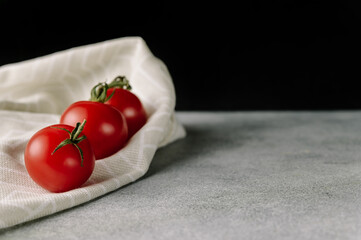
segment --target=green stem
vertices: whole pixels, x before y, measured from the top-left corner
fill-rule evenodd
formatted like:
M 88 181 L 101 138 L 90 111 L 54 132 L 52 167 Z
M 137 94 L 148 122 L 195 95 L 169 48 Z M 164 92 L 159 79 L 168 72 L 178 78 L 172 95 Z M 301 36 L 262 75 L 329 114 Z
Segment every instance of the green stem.
M 129 80 L 124 76 L 117 76 L 111 83 L 107 84 L 106 82 L 102 83 L 99 83 L 92 88 L 90 101 L 98 102 L 102 103 L 106 102 L 111 99 L 115 92 L 115 88 L 120 88 L 128 90 L 132 89 L 129 83 Z M 108 89 L 110 89 L 112 88 L 114 89 L 112 93 L 107 97 L 107 93 Z
M 64 128 L 56 127 L 52 127 L 55 128 L 60 129 L 65 131 L 69 133 L 69 138 L 61 142 L 54 150 L 51 155 L 52 155 L 58 150 L 66 145 L 70 144 L 75 146 L 78 150 L 80 154 L 81 158 L 81 167 L 83 167 L 83 162 L 84 158 L 83 156 L 83 152 L 79 146 L 78 147 L 78 143 L 79 143 L 85 139 L 86 139 L 86 136 L 84 135 L 80 137 L 78 137 L 84 128 L 86 122 L 85 118 L 84 120 L 80 125 L 80 122 L 78 122 L 72 132 Z
M 108 88 L 112 88 L 116 87 L 125 89 L 130 90 L 132 89 L 129 83 L 129 80 L 124 76 L 117 76 L 108 86 L 110 87 Z
M 99 102 L 103 103 L 107 100 L 109 100 L 107 97 L 107 90 L 109 89 L 109 85 L 108 84 L 104 82 L 105 83 L 99 83 L 92 88 L 91 92 L 91 96 L 90 101 Z

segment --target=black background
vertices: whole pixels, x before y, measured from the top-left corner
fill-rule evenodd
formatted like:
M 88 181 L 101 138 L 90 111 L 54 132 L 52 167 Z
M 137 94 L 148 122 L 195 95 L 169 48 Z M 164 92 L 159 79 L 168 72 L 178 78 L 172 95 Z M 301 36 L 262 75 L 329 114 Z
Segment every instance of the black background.
M 361 10 L 357 1 L 255 1 L 239 2 L 237 6 L 226 1 L 217 1 L 211 3 L 176 1 L 31 1 L 0 0 L 0 65 L 21 61 L 77 46 L 127 36 L 142 36 L 155 55 L 165 62 L 173 78 L 177 95 L 176 110 L 300 110 L 361 109 L 360 89 L 357 84 L 360 80 L 360 52 Z

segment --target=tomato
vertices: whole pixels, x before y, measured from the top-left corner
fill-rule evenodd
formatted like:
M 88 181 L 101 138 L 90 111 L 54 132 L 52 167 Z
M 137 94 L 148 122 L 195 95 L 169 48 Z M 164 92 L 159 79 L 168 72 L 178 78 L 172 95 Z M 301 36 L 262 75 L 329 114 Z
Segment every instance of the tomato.
M 76 123 L 85 119 L 88 121 L 84 128 L 83 132 L 89 140 L 93 148 L 96 160 L 102 159 L 112 155 L 120 150 L 126 143 L 128 135 L 128 129 L 125 118 L 118 110 L 111 106 L 101 102 L 87 101 L 79 101 L 70 105 L 63 113 L 60 119 L 60 123 L 75 126 Z
M 107 94 L 108 98 L 113 92 L 113 96 L 107 101 L 104 103 L 110 105 L 122 112 L 126 120 L 128 127 L 128 138 L 132 137 L 147 121 L 147 117 L 146 112 L 141 102 L 137 96 L 130 91 L 126 89 L 118 88 L 111 88 L 107 90 Z
M 65 192 L 79 187 L 88 180 L 94 170 L 95 158 L 92 147 L 89 141 L 83 134 L 79 132 L 75 135 L 76 131 L 78 131 L 79 127 L 75 128 L 71 126 L 62 124 L 56 124 L 44 128 L 35 133 L 30 139 L 26 146 L 24 157 L 26 168 L 31 178 L 40 186 L 52 192 Z M 69 135 L 73 134 L 73 139 L 70 140 Z
M 110 83 L 101 87 L 106 90 L 106 97 L 102 95 L 103 102 L 112 106 L 119 110 L 125 117 L 128 127 L 128 138 L 132 137 L 147 121 L 147 117 L 146 112 L 140 100 L 135 94 L 130 91 L 131 87 L 128 80 L 125 76 L 118 76 Z M 102 91 L 96 92 L 94 87 L 92 93 L 92 98 L 96 99 L 95 96 L 99 96 L 103 94 Z

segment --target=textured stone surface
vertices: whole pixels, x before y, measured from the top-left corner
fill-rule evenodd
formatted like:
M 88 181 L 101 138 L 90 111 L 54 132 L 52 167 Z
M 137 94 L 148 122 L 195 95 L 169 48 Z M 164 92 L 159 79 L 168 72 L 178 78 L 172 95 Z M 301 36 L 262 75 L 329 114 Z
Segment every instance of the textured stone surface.
M 14 227 L 0 231 L 0 239 L 201 239 L 361 239 L 361 112 L 338 111 L 334 112 L 262 112 L 214 113 L 182 112 L 177 115 L 186 128 L 188 134 L 186 138 L 158 150 L 147 174 L 141 179 L 120 189 L 95 200 L 63 212 Z

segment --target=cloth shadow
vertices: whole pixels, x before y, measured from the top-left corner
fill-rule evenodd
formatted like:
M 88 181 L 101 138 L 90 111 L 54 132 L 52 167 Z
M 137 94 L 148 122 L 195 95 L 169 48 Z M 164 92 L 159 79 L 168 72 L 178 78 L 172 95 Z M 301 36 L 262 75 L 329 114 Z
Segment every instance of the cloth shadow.
M 175 167 L 178 165 L 186 164 L 186 162 L 197 159 L 197 156 L 217 153 L 219 151 L 225 151 L 236 148 L 240 148 L 248 141 L 258 140 L 255 138 L 262 138 L 262 132 L 269 126 L 253 122 L 238 122 L 240 123 L 225 124 L 220 127 L 212 124 L 184 126 L 188 135 L 182 139 L 170 144 L 165 147 L 158 149 L 146 174 L 141 178 L 139 180 L 149 177 L 161 171 L 166 171 L 170 168 Z

